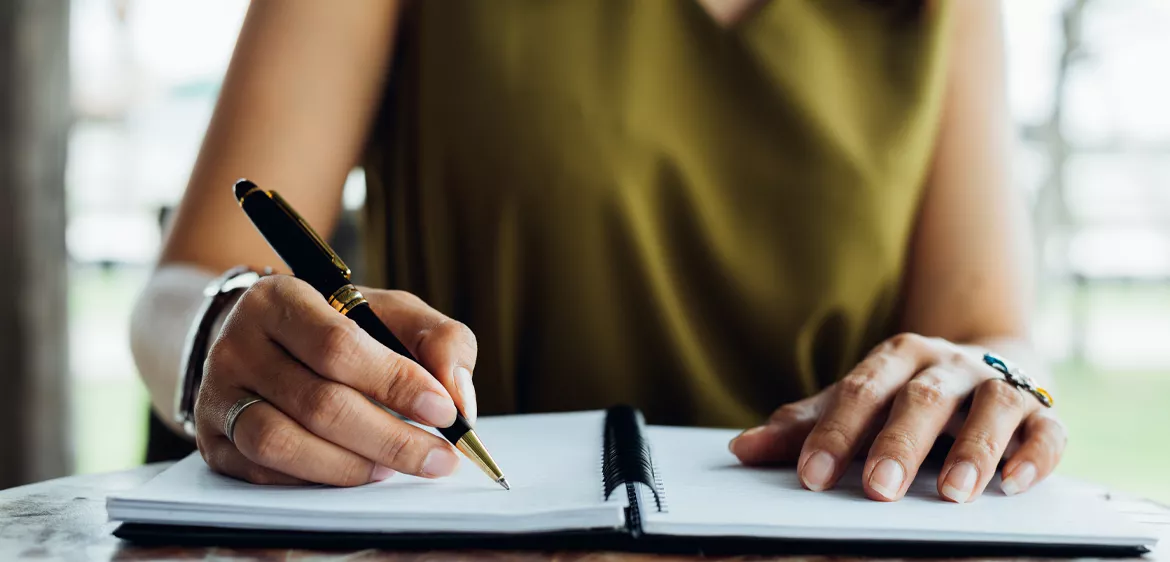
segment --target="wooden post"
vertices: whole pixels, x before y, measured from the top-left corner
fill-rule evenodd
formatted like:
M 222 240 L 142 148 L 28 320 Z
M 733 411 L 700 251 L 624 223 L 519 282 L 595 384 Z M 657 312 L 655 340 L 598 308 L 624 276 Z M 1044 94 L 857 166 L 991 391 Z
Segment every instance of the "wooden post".
M 64 173 L 68 129 L 70 123 L 68 37 L 69 0 L 9 0 L 0 2 L 0 488 L 65 475 L 71 471 L 70 414 L 66 318 L 67 308 Z

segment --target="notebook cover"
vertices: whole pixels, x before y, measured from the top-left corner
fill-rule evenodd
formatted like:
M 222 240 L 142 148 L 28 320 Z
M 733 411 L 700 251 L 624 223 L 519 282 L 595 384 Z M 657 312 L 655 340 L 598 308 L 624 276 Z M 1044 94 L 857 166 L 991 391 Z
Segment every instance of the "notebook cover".
M 476 549 L 544 551 L 614 551 L 709 555 L 786 554 L 848 555 L 872 557 L 1040 556 L 1051 557 L 1134 557 L 1149 551 L 1143 547 L 1091 546 L 1081 545 L 1026 545 L 1016 544 L 799 540 L 732 537 L 708 537 L 634 536 L 619 530 L 604 529 L 518 535 L 457 534 L 395 534 L 254 530 L 125 523 L 114 530 L 114 536 L 135 544 L 150 546 L 180 546 L 250 548 L 293 548 L 319 550 L 358 550 L 372 548 L 392 550 L 471 550 Z

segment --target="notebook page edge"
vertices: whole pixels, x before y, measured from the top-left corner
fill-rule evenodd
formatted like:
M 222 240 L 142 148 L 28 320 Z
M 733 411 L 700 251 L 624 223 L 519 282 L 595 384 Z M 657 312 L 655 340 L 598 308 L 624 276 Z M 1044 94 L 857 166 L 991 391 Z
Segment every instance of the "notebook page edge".
M 248 530 L 279 530 L 327 532 L 426 533 L 438 532 L 510 534 L 591 529 L 619 529 L 625 526 L 625 509 L 616 503 L 566 511 L 552 511 L 514 516 L 463 518 L 439 516 L 416 517 L 412 515 L 375 517 L 355 517 L 349 514 L 343 516 L 323 518 L 317 513 L 306 512 L 266 513 L 192 511 L 184 509 L 159 509 L 153 506 L 115 505 L 117 517 L 110 518 L 118 522 L 182 526 L 196 526 Z
M 650 520 L 643 522 L 642 527 L 645 534 L 688 537 L 761 538 L 797 540 L 819 540 L 849 542 L 914 542 L 948 544 L 995 544 L 1088 546 L 1153 547 L 1159 540 L 1151 535 L 1053 535 L 1031 534 L 1016 535 L 996 533 L 968 533 L 945 531 L 905 529 L 897 530 L 851 527 L 847 529 L 819 527 L 791 527 L 770 525 L 752 526 L 737 525 L 733 527 L 704 523 L 676 523 Z

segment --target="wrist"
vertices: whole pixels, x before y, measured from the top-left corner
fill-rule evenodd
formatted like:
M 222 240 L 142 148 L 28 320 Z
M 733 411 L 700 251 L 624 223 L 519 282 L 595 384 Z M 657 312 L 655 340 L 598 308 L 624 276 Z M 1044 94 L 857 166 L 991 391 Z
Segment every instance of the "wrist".
M 172 420 L 182 428 L 184 433 L 191 437 L 195 436 L 194 415 L 195 401 L 202 381 L 204 364 L 211 344 L 218 335 L 229 312 L 244 292 L 261 277 L 271 273 L 270 269 L 260 272 L 244 266 L 237 266 L 208 283 L 203 292 L 203 301 L 190 326 L 185 339 L 178 372 L 178 383 L 176 387 Z

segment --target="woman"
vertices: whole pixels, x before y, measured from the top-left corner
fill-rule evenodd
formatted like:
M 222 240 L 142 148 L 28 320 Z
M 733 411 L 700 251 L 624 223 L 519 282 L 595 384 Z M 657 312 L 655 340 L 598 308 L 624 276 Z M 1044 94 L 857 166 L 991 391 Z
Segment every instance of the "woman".
M 1066 436 L 1054 413 L 980 360 L 988 349 L 1025 363 L 1031 293 L 1022 204 L 1005 183 L 1005 111 L 998 7 L 983 0 L 936 2 L 787 0 L 561 1 L 291 3 L 257 0 L 249 10 L 203 149 L 134 322 L 134 352 L 158 414 L 170 420 L 180 364 L 206 365 L 194 415 L 195 443 L 212 469 L 256 483 L 357 485 L 401 472 L 435 478 L 452 472 L 458 459 L 446 442 L 386 414 L 363 394 L 422 424 L 446 426 L 457 413 L 590 409 L 622 402 L 639 406 L 653 423 L 753 426 L 729 444 L 745 464 L 794 464 L 809 491 L 832 488 L 852 458 L 864 458 L 863 487 L 874 501 L 900 500 L 939 436 L 954 436 L 936 484 L 941 497 L 961 504 L 983 493 L 1002 459 L 1003 492 L 1021 493 L 1046 476 L 1060 459 Z M 419 360 L 415 364 L 376 344 L 296 278 L 273 274 L 237 292 L 199 329 L 201 290 L 217 274 L 242 263 L 254 269 L 282 265 L 235 205 L 228 187 L 240 176 L 278 191 L 327 237 L 336 223 L 343 177 L 360 162 L 369 178 L 367 242 L 374 286 L 397 290 L 362 289 L 381 317 Z M 183 342 L 192 325 L 215 344 L 183 357 Z M 240 412 L 229 409 L 254 395 L 263 400 Z

